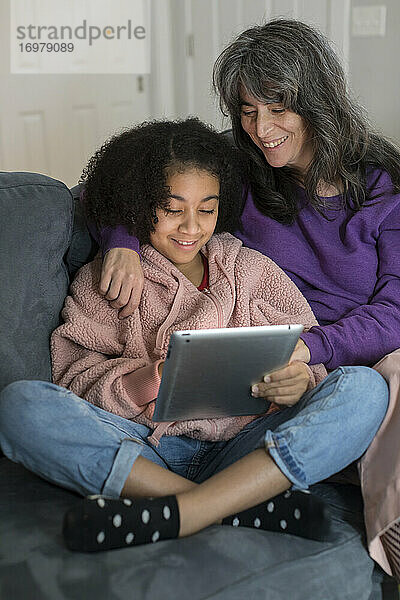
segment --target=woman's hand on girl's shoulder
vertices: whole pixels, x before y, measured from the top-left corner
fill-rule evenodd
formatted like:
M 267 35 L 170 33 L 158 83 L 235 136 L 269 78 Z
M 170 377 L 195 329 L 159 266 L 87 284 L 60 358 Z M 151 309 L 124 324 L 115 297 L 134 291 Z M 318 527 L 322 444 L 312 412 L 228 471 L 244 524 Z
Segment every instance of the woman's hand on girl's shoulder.
M 102 270 L 99 285 L 99 291 L 110 303 L 112 307 L 120 310 L 118 315 L 120 319 L 130 316 L 139 305 L 143 288 L 144 278 L 139 256 L 136 251 L 125 248 L 113 248 L 106 253 L 103 260 Z

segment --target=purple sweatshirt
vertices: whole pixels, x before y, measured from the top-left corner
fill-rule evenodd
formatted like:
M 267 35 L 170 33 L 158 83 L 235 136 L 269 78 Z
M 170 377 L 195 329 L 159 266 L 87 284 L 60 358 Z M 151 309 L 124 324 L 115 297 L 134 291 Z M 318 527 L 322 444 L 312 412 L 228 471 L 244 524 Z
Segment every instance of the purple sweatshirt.
M 371 196 L 376 192 L 384 194 L 375 203 L 354 214 L 341 207 L 342 196 L 330 198 L 339 207 L 327 213 L 330 220 L 325 219 L 306 202 L 304 191 L 299 186 L 300 214 L 293 225 L 283 225 L 257 211 L 250 192 L 242 215 L 243 233 L 235 232 L 245 245 L 259 251 L 274 260 L 298 286 L 308 301 L 320 324 L 301 336 L 311 352 L 311 364 L 323 363 L 330 370 L 342 365 L 373 364 L 386 354 L 400 347 L 400 195 L 393 195 L 391 181 L 387 173 L 374 170 L 368 177 L 368 186 L 375 182 Z M 103 252 L 115 247 L 123 247 L 139 250 L 138 240 L 128 235 L 124 227 L 103 230 L 101 243 Z

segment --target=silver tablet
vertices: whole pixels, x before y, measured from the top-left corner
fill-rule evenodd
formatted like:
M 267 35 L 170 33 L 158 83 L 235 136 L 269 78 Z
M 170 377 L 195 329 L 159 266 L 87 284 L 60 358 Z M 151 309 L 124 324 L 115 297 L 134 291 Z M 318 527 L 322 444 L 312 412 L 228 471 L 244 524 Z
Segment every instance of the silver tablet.
M 264 399 L 251 397 L 251 385 L 262 381 L 264 375 L 286 365 L 303 330 L 303 325 L 266 326 L 179 331 L 172 334 L 163 370 L 162 378 L 153 418 L 157 422 L 245 415 L 252 415 L 265 413 L 269 405 Z

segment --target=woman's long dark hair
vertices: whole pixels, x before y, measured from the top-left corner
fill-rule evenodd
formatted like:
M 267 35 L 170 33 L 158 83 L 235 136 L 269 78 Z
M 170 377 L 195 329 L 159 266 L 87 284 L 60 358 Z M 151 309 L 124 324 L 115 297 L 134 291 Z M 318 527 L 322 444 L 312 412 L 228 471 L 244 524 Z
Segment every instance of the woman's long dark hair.
M 325 36 L 312 27 L 296 20 L 276 19 L 263 25 L 254 27 L 244 32 L 221 53 L 216 62 L 213 75 L 214 89 L 219 93 L 221 110 L 226 115 L 230 115 L 236 145 L 251 157 L 250 183 L 256 205 L 261 212 L 282 223 L 293 223 L 299 210 L 297 186 L 300 178 L 299 173 L 289 167 L 273 168 L 269 166 L 262 152 L 252 141 L 241 125 L 241 88 L 260 102 L 266 103 L 279 102 L 303 118 L 309 130 L 314 154 L 303 180 L 309 202 L 322 214 L 329 204 L 329 200 L 319 197 L 318 190 L 322 182 L 341 188 L 345 205 L 355 211 L 379 197 L 370 193 L 366 180 L 369 170 L 375 168 L 387 171 L 391 177 L 394 192 L 400 192 L 400 152 L 393 143 L 373 131 L 363 109 L 349 94 L 343 69 L 337 56 Z

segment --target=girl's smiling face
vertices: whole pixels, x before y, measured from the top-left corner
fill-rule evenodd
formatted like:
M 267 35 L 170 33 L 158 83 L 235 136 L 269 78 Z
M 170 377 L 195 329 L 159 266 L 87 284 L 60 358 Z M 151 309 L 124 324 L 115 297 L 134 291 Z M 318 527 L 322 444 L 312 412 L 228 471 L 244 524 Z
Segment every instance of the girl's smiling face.
M 242 89 L 241 94 L 241 123 L 244 130 L 262 151 L 267 162 L 273 167 L 293 166 L 304 174 L 313 157 L 312 145 L 310 141 L 306 123 L 302 117 L 278 103 L 267 104 L 260 102 Z
M 199 253 L 202 246 L 206 244 L 213 234 L 217 223 L 220 185 L 218 179 L 205 170 L 191 168 L 182 172 L 175 172 L 167 177 L 167 184 L 170 189 L 168 208 L 157 208 L 156 216 L 158 220 L 155 224 L 155 231 L 150 234 L 150 244 L 167 258 L 190 279 L 189 272 L 198 269 L 203 262 Z

